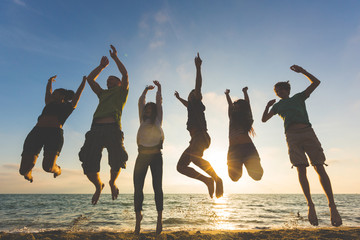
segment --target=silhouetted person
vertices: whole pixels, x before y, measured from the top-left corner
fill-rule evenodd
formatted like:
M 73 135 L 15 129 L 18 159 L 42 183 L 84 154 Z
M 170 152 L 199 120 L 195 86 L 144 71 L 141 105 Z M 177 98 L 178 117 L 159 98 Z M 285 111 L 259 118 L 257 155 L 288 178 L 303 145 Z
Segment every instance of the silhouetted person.
M 92 198 L 92 204 L 96 204 L 98 200 L 104 185 L 101 180 L 99 175 L 100 167 L 100 163 L 103 148 L 107 148 L 108 154 L 108 161 L 111 168 L 109 186 L 110 184 L 113 201 L 118 198 L 119 190 L 115 183 L 121 168 L 126 168 L 126 162 L 128 157 L 123 144 L 123 133 L 121 129 L 121 121 L 122 111 L 127 99 L 129 82 L 127 72 L 124 66 L 118 58 L 116 48 L 111 45 L 110 55 L 115 62 L 122 76 L 121 80 L 115 76 L 109 76 L 107 80 L 107 90 L 102 89 L 99 84 L 95 81 L 100 73 L 109 63 L 108 58 L 104 56 L 101 60 L 100 65 L 93 70 L 89 75 L 87 80 L 92 90 L 99 97 L 99 103 L 93 116 L 93 120 L 91 128 L 86 134 L 84 144 L 79 153 L 79 157 L 83 168 L 84 173 L 94 185 L 96 190 Z
M 230 97 L 230 91 L 228 88 L 225 93 L 228 104 L 228 115 L 230 120 L 229 127 L 229 146 L 227 158 L 228 172 L 229 176 L 233 181 L 237 181 L 241 178 L 243 164 L 245 166 L 250 177 L 257 181 L 261 179 L 263 174 L 263 170 L 260 161 L 260 157 L 249 135 L 254 135 L 254 131 L 252 126 L 253 120 L 248 93 L 247 92 L 248 88 L 246 87 L 242 89 L 244 95 L 244 99 L 239 99 L 233 103 Z
M 63 131 L 62 127 L 67 119 L 76 107 L 86 83 L 86 79 L 85 75 L 76 93 L 71 90 L 68 90 L 61 88 L 52 91 L 52 84 L 57 76 L 54 76 L 50 77 L 46 86 L 45 101 L 45 106 L 40 116 L 39 117 L 36 125 L 27 136 L 24 143 L 20 168 L 19 172 L 26 179 L 33 183 L 32 171 L 41 150 L 44 147 L 44 156 L 42 166 L 45 171 L 54 174 L 54 178 L 61 174 L 61 168 L 55 163 L 61 151 L 64 142 Z
M 147 91 L 154 89 L 154 86 L 147 86 L 140 97 L 138 102 L 140 126 L 138 130 L 137 136 L 138 154 L 135 165 L 133 178 L 134 186 L 134 203 L 136 215 L 136 221 L 135 232 L 137 235 L 140 231 L 140 223 L 143 217 L 141 212 L 144 197 L 143 192 L 144 183 L 148 168 L 150 167 L 152 177 L 152 181 L 155 197 L 156 208 L 158 213 L 156 233 L 160 234 L 162 230 L 163 193 L 162 186 L 163 162 L 161 150 L 164 139 L 164 134 L 162 128 L 162 120 L 163 116 L 162 105 L 161 86 L 158 81 L 152 82 L 157 86 L 156 103 L 152 102 L 145 103 Z
M 177 170 L 181 173 L 187 176 L 201 181 L 207 185 L 210 197 L 212 198 L 214 193 L 214 180 L 216 183 L 216 197 L 218 198 L 223 195 L 223 183 L 221 178 L 216 173 L 208 161 L 207 161 L 202 158 L 204 150 L 209 147 L 211 139 L 207 132 L 207 126 L 204 113 L 205 107 L 202 102 L 202 95 L 201 90 L 202 84 L 201 67 L 202 61 L 198 54 L 195 58 L 196 74 L 196 81 L 195 88 L 190 93 L 188 97 L 188 102 L 180 97 L 177 91 L 175 91 L 175 96 L 187 109 L 188 114 L 187 129 L 190 133 L 191 139 L 189 147 L 184 152 L 180 158 L 177 165 Z M 211 177 L 207 177 L 201 174 L 189 166 L 191 162 L 193 163 L 207 173 Z
M 320 182 L 324 190 L 328 200 L 331 217 L 331 222 L 333 226 L 340 226 L 342 221 L 335 204 L 330 180 L 324 168 L 325 158 L 321 145 L 311 126 L 305 105 L 305 101 L 321 82 L 318 79 L 299 66 L 294 65 L 289 68 L 298 73 L 302 73 L 310 80 L 311 84 L 302 92 L 298 93 L 289 98 L 290 90 L 290 86 L 289 82 L 278 82 L 274 88 L 276 95 L 282 99 L 275 104 L 275 99 L 268 102 L 263 114 L 262 121 L 265 122 L 270 119 L 273 115 L 277 114 L 282 117 L 284 121 L 285 133 L 289 151 L 288 150 L 291 164 L 297 168 L 299 180 L 308 205 L 308 220 L 312 225 L 317 226 L 318 221 L 313 201 L 311 197 L 309 184 L 306 173 L 306 169 L 309 165 L 305 152 L 309 158 L 311 163 L 319 176 Z M 273 107 L 269 110 L 273 104 Z

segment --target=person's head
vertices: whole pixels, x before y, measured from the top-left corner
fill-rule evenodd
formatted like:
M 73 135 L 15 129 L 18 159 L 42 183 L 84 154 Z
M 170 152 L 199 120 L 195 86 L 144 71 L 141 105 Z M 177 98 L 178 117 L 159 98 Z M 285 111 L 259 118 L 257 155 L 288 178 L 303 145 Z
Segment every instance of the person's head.
M 112 75 L 110 75 L 107 80 L 107 85 L 108 89 L 118 86 L 122 85 L 121 84 L 121 80 L 117 77 Z
M 142 115 L 143 121 L 150 119 L 150 122 L 153 123 L 154 123 L 157 115 L 157 111 L 156 104 L 152 102 L 148 102 L 145 106 L 143 110 L 143 114 Z
M 195 99 L 196 97 L 195 93 L 195 89 L 194 89 L 189 93 L 188 97 L 188 101 L 191 101 Z M 200 100 L 202 100 L 202 95 L 200 95 Z
M 73 99 L 75 92 L 71 90 L 67 90 L 63 88 L 59 88 L 59 89 L 54 90 L 52 94 L 51 95 L 51 100 L 56 102 L 58 103 L 67 102 Z
M 290 93 L 291 87 L 289 83 L 289 81 L 285 81 L 287 82 L 280 82 L 276 83 L 274 87 L 274 92 L 275 90 L 276 95 L 282 99 L 285 99 L 289 97 Z
M 233 123 L 237 124 L 238 125 L 247 132 L 253 135 L 255 134 L 255 133 L 252 127 L 253 121 L 251 112 L 250 105 L 248 102 L 243 99 L 239 99 L 233 103 L 233 108 L 232 119 Z

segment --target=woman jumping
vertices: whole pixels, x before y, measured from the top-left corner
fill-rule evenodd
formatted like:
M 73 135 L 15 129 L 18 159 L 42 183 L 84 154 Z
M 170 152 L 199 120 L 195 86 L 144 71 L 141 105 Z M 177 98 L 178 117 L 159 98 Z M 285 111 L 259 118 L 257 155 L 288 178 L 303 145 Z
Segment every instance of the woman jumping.
M 52 92 L 52 83 L 55 81 L 56 75 L 49 79 L 46 87 L 45 102 L 45 106 L 41 114 L 38 118 L 38 121 L 36 125 L 27 136 L 24 143 L 20 168 L 19 172 L 28 181 L 33 182 L 32 171 L 41 150 L 44 146 L 44 155 L 42 167 L 46 172 L 53 173 L 55 178 L 61 174 L 61 168 L 55 163 L 61 151 L 64 142 L 63 135 L 63 130 L 62 128 L 66 120 L 76 107 L 86 82 L 86 77 L 85 75 L 76 93 L 71 90 L 67 90 L 62 88 L 57 89 Z

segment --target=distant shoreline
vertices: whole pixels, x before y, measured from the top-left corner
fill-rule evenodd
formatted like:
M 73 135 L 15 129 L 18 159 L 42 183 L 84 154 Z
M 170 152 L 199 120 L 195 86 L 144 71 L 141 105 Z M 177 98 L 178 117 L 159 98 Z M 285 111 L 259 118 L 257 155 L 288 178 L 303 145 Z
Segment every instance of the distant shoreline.
M 164 231 L 160 236 L 156 236 L 154 232 L 146 231 L 137 236 L 131 232 L 113 232 L 103 231 L 99 232 L 77 231 L 73 232 L 69 231 L 49 231 L 33 233 L 12 233 L 0 232 L 0 240 L 10 239 L 61 240 L 65 239 L 80 240 L 86 240 L 95 239 L 99 240 L 114 239 L 192 239 L 196 240 L 209 239 L 286 239 L 360 239 L 360 227 L 331 227 L 327 228 L 304 228 L 284 229 L 250 230 L 222 230 L 200 231 Z

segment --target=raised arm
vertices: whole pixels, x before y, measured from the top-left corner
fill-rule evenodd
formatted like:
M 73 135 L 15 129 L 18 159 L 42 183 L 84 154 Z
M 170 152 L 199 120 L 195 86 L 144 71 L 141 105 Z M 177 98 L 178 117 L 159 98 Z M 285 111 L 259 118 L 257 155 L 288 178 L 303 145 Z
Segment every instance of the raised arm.
M 174 94 L 177 99 L 186 107 L 188 106 L 188 102 L 179 96 L 179 94 L 176 90 Z
M 248 87 L 244 87 L 242 90 L 244 95 L 244 100 L 248 102 L 250 105 L 250 101 L 247 91 L 248 91 Z
M 267 104 L 265 109 L 263 113 L 262 120 L 262 122 L 266 122 L 267 121 L 273 116 L 274 116 L 274 113 L 271 109 L 269 112 L 269 108 L 277 101 L 274 99 L 272 100 L 270 100 Z
M 50 100 L 50 97 L 52 93 L 52 82 L 55 82 L 55 78 L 58 76 L 56 75 L 53 76 L 48 79 L 48 82 L 46 86 L 45 100 L 45 104 L 48 104 Z
M 252 113 L 251 108 L 250 101 L 247 91 L 248 91 L 248 87 L 244 87 L 242 90 L 244 95 L 244 100 L 249 103 L 249 108 L 251 117 L 252 119 Z
M 301 67 L 297 65 L 293 65 L 289 68 L 292 70 L 298 73 L 301 73 L 307 77 L 311 83 L 306 89 L 305 92 L 306 97 L 309 97 L 312 92 L 319 86 L 320 82 L 320 80 L 319 80 L 311 74 L 306 71 L 306 70 Z
M 159 82 L 160 81 L 155 80 L 155 81 L 152 82 L 157 86 L 156 100 L 157 114 L 159 116 L 157 116 L 160 121 L 161 124 L 162 122 L 163 117 L 162 102 L 161 85 Z
M 194 60 L 195 61 L 196 71 L 196 78 L 195 89 L 195 93 L 197 96 L 201 96 L 202 79 L 201 71 L 201 67 L 202 61 L 199 55 L 199 53 L 197 53 L 197 55 Z
M 109 50 L 110 55 L 115 62 L 119 70 L 122 75 L 121 86 L 122 87 L 126 89 L 128 89 L 129 85 L 128 75 L 127 71 L 125 67 L 122 63 L 117 56 L 117 52 L 116 48 L 112 45 L 110 45 L 110 46 L 112 50 Z
M 86 83 L 86 78 L 87 80 L 86 76 L 83 76 L 83 79 L 76 92 L 71 102 L 72 105 L 74 109 L 75 109 L 82 93 Z
M 154 86 L 150 85 L 147 85 L 144 90 L 142 94 L 139 99 L 138 104 L 139 116 L 140 124 L 142 120 L 142 116 L 145 105 L 145 102 L 147 91 L 150 90 L 154 89 Z
M 88 75 L 87 80 L 91 88 L 95 94 L 99 95 L 103 90 L 97 82 L 95 81 L 103 69 L 105 69 L 109 62 L 108 58 L 105 56 L 104 56 L 101 58 L 100 65 L 97 67 Z
M 228 115 L 230 118 L 231 114 L 231 111 L 233 107 L 233 103 L 229 94 L 230 93 L 230 89 L 225 89 L 227 90 L 223 93 L 225 93 L 228 104 Z

